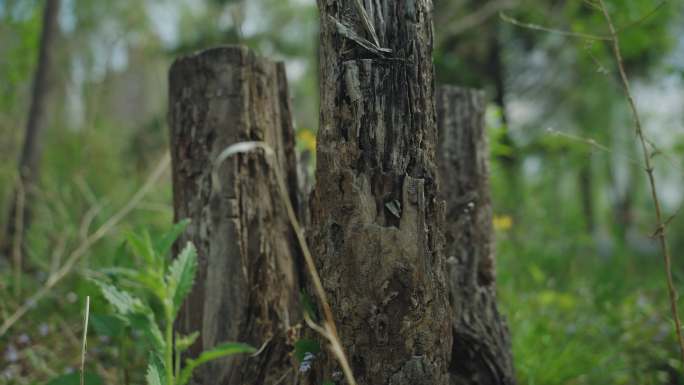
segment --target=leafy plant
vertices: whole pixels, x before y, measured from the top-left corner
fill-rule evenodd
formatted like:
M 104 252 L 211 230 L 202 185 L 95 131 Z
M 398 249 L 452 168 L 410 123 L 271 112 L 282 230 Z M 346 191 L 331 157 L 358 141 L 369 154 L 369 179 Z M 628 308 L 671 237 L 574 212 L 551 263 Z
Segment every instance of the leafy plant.
M 142 237 L 135 234 L 129 234 L 128 243 L 135 254 L 141 258 L 144 265 L 139 269 L 121 268 L 111 268 L 104 271 L 116 284 L 100 280 L 96 282 L 105 297 L 115 310 L 119 318 L 127 324 L 143 333 L 152 346 L 146 374 L 147 385 L 183 385 L 188 383 L 195 368 L 204 363 L 224 357 L 241 353 L 252 353 L 256 351 L 253 347 L 240 343 L 225 343 L 203 352 L 195 359 L 186 359 L 185 365 L 181 368 L 181 354 L 191 346 L 199 336 L 198 331 L 187 335 L 176 334 L 174 345 L 173 325 L 183 301 L 191 291 L 197 270 L 197 251 L 190 241 L 170 265 L 165 257 L 175 240 L 187 225 L 187 220 L 177 224 L 165 235 L 155 242 L 146 233 Z

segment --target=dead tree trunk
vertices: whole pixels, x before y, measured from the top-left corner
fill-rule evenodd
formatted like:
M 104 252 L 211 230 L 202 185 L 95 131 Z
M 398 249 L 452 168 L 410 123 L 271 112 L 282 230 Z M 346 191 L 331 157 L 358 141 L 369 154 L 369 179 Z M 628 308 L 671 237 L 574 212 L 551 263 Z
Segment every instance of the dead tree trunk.
M 445 253 L 448 257 L 450 300 L 453 310 L 453 345 L 450 365 L 451 385 L 503 385 L 515 383 L 508 328 L 496 305 L 494 258 L 494 247 L 492 237 L 492 217 L 489 184 L 489 153 L 484 123 L 485 101 L 483 92 L 452 87 L 441 87 L 437 95 L 437 106 L 439 137 L 438 157 L 441 197 L 446 200 L 447 209 Z
M 299 291 L 298 254 L 283 205 L 278 196 L 273 172 L 260 154 L 239 155 L 227 160 L 218 169 L 220 186 L 212 185 L 212 163 L 223 149 L 234 143 L 244 141 L 265 141 L 276 151 L 279 164 L 292 190 L 297 188 L 294 147 L 294 137 L 283 65 L 257 57 L 243 47 L 222 47 L 179 59 L 171 67 L 169 105 L 175 218 L 193 220 L 179 242 L 193 241 L 197 248 L 200 268 L 195 286 L 184 306 L 177 327 L 183 332 L 200 331 L 200 339 L 191 350 L 191 356 L 225 341 L 239 341 L 266 348 L 255 358 L 244 357 L 221 361 L 201 368 L 195 378 L 196 384 L 272 384 L 288 373 L 294 374 L 288 353 L 291 349 L 288 332 L 301 315 L 297 305 Z M 298 207 L 296 194 L 292 194 L 294 207 Z
M 18 168 L 18 184 L 14 192 L 10 207 L 3 239 L 2 252 L 8 254 L 22 246 L 25 230 L 29 227 L 31 212 L 31 193 L 38 179 L 38 171 L 41 154 L 40 146 L 42 134 L 45 124 L 46 102 L 50 89 L 50 73 L 52 65 L 53 49 L 54 42 L 58 33 L 58 14 L 61 0 L 46 0 L 44 8 L 42 29 L 39 47 L 37 66 L 34 75 L 31 100 L 26 125 L 23 146 L 20 154 Z
M 359 384 L 446 384 L 448 360 L 451 349 L 451 328 L 441 227 L 445 207 L 437 198 L 435 151 L 437 133 L 435 119 L 432 54 L 432 0 L 318 0 L 321 22 L 320 74 L 321 78 L 321 119 L 318 136 L 316 184 L 312 204 L 312 245 L 322 279 L 329 296 L 342 341 Z M 321 364 L 317 383 L 339 377 L 339 367 L 327 357 Z

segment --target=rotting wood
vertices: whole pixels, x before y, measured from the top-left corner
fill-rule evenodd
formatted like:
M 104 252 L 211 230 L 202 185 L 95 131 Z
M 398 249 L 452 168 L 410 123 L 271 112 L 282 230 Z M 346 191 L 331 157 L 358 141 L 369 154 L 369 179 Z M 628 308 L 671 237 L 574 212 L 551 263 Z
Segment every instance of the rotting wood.
M 432 54 L 432 2 L 428 0 L 380 0 L 363 2 L 365 12 L 360 12 L 356 0 L 318 0 L 321 19 L 321 120 L 318 136 L 316 183 L 312 199 L 312 245 L 324 286 L 327 290 L 344 346 L 359 384 L 446 384 L 448 360 L 451 349 L 451 326 L 441 230 L 444 206 L 437 198 L 435 154 L 436 138 Z M 340 379 L 341 372 L 332 358 L 326 357 L 318 361 L 313 383 Z M 375 40 L 366 24 L 369 19 L 378 42 L 369 44 Z
M 450 301 L 453 308 L 453 345 L 449 371 L 451 385 L 515 385 L 509 333 L 505 320 L 497 309 L 496 298 L 494 254 L 489 178 L 489 152 L 484 120 L 486 104 L 483 92 L 464 88 L 444 86 L 438 89 L 436 102 L 439 134 L 439 145 L 437 153 L 441 196 L 447 204 L 445 253 L 448 259 Z
M 290 354 L 294 335 L 290 335 L 301 314 L 298 305 L 300 275 L 297 269 L 299 254 L 272 171 L 261 154 L 244 154 L 229 158 L 217 170 L 222 185 L 212 186 L 212 164 L 220 152 L 231 144 L 242 141 L 263 141 L 274 149 L 291 194 L 297 189 L 293 131 L 284 66 L 258 57 L 243 47 L 221 47 L 178 59 L 171 68 L 169 104 L 175 219 L 190 218 L 192 222 L 178 243 L 192 241 L 197 247 L 199 259 L 198 280 L 182 309 L 177 328 L 182 332 L 201 331 L 199 341 L 190 349 L 191 356 L 225 341 L 239 341 L 263 348 L 256 357 L 240 357 L 218 361 L 199 368 L 193 382 L 197 384 L 270 384 L 293 376 L 296 371 Z M 298 207 L 297 194 L 292 194 L 294 208 Z

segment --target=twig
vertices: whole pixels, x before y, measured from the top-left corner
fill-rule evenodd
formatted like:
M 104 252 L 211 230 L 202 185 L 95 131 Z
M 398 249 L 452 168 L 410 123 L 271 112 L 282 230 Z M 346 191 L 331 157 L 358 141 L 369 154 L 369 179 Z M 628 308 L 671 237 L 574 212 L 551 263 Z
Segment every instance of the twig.
M 87 334 L 89 317 L 90 297 L 87 295 L 86 299 L 84 319 L 84 327 L 82 341 L 81 352 L 80 381 L 81 379 L 80 385 L 85 385 L 85 364 L 87 344 Z
M 93 233 L 88 237 L 72 252 L 67 260 L 62 267 L 53 274 L 51 274 L 43 286 L 36 292 L 8 318 L 0 326 L 0 338 L 24 315 L 58 283 L 71 272 L 76 263 L 80 260 L 93 245 L 107 234 L 138 205 L 143 198 L 167 169 L 170 162 L 170 157 L 167 153 L 163 158 L 157 167 L 148 178 L 145 183 L 129 200 L 125 206 L 111 217 Z
M 504 21 L 520 27 L 534 30 L 557 34 L 569 37 L 579 38 L 591 40 L 595 40 L 610 41 L 612 37 L 607 36 L 588 34 L 577 32 L 554 29 L 535 24 L 527 23 L 520 21 L 509 16 L 502 12 L 499 13 L 501 19 Z
M 632 113 L 634 123 L 637 137 L 643 153 L 644 163 L 650 186 L 651 193 L 654 206 L 657 224 L 657 236 L 664 261 L 668 292 L 672 314 L 674 321 L 677 341 L 679 345 L 682 364 L 684 364 L 684 338 L 682 337 L 681 324 L 678 311 L 677 298 L 677 293 L 673 281 L 671 256 L 667 239 L 666 228 L 663 218 L 660 201 L 658 197 L 654 175 L 654 171 L 651 162 L 651 153 L 647 145 L 647 141 L 643 132 L 641 121 L 631 90 L 628 78 L 625 70 L 619 43 L 619 37 L 613 23 L 610 15 L 606 7 L 604 0 L 598 0 L 600 7 L 610 31 L 613 51 L 626 98 Z
M 588 138 L 579 136 L 548 128 L 546 131 L 555 136 L 559 136 L 570 140 L 578 142 L 583 143 L 589 146 L 610 154 L 615 154 L 624 158 L 631 163 L 640 166 L 641 164 L 639 161 L 627 155 L 616 152 L 612 150 L 608 147 L 592 138 Z
M 357 385 L 356 381 L 339 338 L 332 311 L 318 273 L 311 253 L 305 238 L 303 230 L 297 219 L 295 212 L 292 206 L 286 185 L 280 169 L 276 155 L 272 148 L 263 142 L 241 142 L 232 145 L 221 152 L 214 162 L 212 175 L 214 188 L 220 188 L 220 181 L 217 174 L 218 166 L 229 157 L 239 153 L 247 153 L 258 149 L 262 149 L 266 158 L 275 174 L 275 178 L 278 186 L 278 192 L 285 206 L 289 221 L 295 233 L 306 263 L 307 268 L 313 282 L 314 289 L 323 309 L 325 322 L 323 329 L 319 326 L 312 328 L 328 339 L 331 345 L 331 350 L 338 360 L 347 380 L 350 385 Z
M 649 18 L 662 9 L 663 6 L 667 4 L 668 0 L 663 0 L 658 4 L 649 12 L 644 15 L 638 19 L 631 22 L 617 29 L 616 31 L 617 35 L 627 29 L 631 28 L 642 23 Z
M 518 4 L 518 0 L 501 0 L 497 1 L 492 1 L 488 2 L 480 8 L 457 21 L 450 24 L 449 28 L 447 28 L 446 35 L 457 35 L 465 31 L 483 23 L 499 12 L 506 9 L 510 9 L 514 7 Z

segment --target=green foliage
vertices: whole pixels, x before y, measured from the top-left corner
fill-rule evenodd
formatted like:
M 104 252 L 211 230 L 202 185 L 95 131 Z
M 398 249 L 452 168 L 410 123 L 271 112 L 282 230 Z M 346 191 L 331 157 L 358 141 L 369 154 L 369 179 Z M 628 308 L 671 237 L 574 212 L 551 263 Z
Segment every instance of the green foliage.
M 174 366 L 174 359 L 179 362 L 182 352 L 188 349 L 198 337 L 200 333 L 195 332 L 187 336 L 177 335 L 175 346 L 173 340 L 173 323 L 184 300 L 191 291 L 197 270 L 197 253 L 193 245 L 189 242 L 170 265 L 166 263 L 166 256 L 173 243 L 187 225 L 189 221 L 184 221 L 177 224 L 167 233 L 163 235 L 155 242 L 146 231 L 142 236 L 132 233 L 128 234 L 128 244 L 135 255 L 141 258 L 143 265 L 141 269 L 113 268 L 102 271 L 106 275 L 118 280 L 119 285 L 99 280 L 96 283 L 105 299 L 112 305 L 118 317 L 126 323 L 144 334 L 153 349 L 150 354 L 145 377 L 148 385 L 185 385 L 190 380 L 193 370 L 201 364 L 227 356 L 243 353 L 252 353 L 256 350 L 250 346 L 239 343 L 226 343 L 203 352 L 195 359 L 187 359 L 183 368 L 178 365 Z M 120 325 L 115 321 L 119 318 L 99 316 L 94 323 L 94 327 L 104 333 L 115 334 Z M 161 307 L 161 311 L 156 311 L 156 307 Z
M 81 385 L 81 375 L 77 372 L 66 374 L 54 378 L 45 385 Z M 102 378 L 97 375 L 92 373 L 86 372 L 84 375 L 84 385 L 102 385 L 103 383 Z

